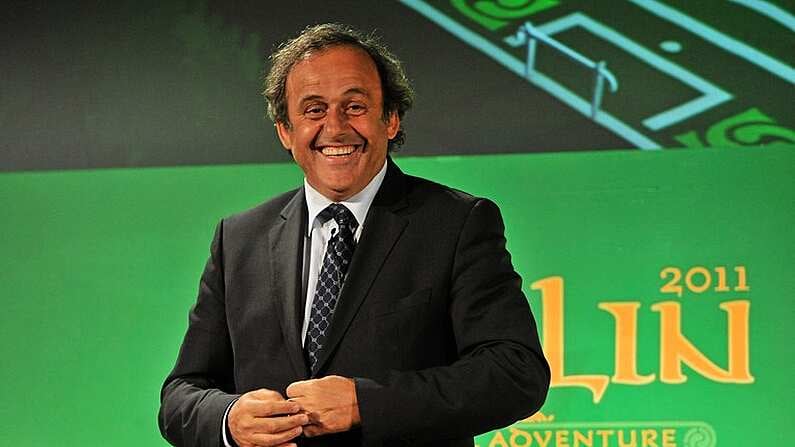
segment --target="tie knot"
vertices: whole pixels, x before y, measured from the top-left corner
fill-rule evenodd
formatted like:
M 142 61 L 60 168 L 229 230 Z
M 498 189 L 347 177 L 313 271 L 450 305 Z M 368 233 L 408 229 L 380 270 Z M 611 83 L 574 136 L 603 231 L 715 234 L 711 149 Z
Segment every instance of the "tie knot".
M 358 227 L 358 223 L 355 217 L 349 209 L 343 205 L 338 203 L 332 203 L 319 214 L 319 218 L 324 222 L 330 219 L 334 219 L 341 228 L 350 228 L 352 233 Z

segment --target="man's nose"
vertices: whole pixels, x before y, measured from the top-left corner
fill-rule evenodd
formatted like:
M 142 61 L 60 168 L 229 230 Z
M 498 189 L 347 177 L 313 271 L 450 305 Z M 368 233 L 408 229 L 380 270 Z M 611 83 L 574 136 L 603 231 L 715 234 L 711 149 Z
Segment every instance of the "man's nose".
M 329 136 L 333 136 L 346 133 L 349 128 L 348 121 L 348 116 L 344 112 L 344 111 L 338 108 L 330 108 L 327 112 L 324 127 L 324 132 Z

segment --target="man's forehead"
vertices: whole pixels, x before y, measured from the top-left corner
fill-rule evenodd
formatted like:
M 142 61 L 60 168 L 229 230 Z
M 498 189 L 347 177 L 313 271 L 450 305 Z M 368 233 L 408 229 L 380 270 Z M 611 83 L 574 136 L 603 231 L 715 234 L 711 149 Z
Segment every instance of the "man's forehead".
M 368 53 L 357 47 L 345 45 L 340 45 L 310 53 L 295 64 L 290 70 L 287 77 L 287 90 L 297 94 L 301 97 L 311 94 L 309 91 L 326 88 L 336 89 L 335 94 L 364 94 L 368 96 L 373 96 L 381 93 L 380 77 L 374 62 Z
M 335 56 L 341 57 L 344 55 L 354 58 L 361 59 L 362 62 L 367 61 L 366 64 L 371 65 L 375 70 L 375 62 L 369 53 L 364 49 L 358 46 L 350 44 L 338 44 L 308 51 L 298 59 L 293 67 L 305 63 L 324 57 Z

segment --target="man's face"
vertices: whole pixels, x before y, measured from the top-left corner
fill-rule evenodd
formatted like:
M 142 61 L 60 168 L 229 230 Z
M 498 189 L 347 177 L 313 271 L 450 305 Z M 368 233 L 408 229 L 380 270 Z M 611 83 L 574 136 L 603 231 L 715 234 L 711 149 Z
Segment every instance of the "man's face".
M 326 197 L 334 201 L 344 200 L 362 190 L 383 166 L 387 152 L 388 140 L 395 136 L 399 128 L 399 119 L 396 113 L 391 113 L 388 120 L 383 120 L 383 98 L 379 76 L 374 62 L 363 50 L 348 46 L 336 46 L 321 51 L 295 64 L 287 76 L 286 91 L 289 125 L 280 122 L 276 126 L 280 140 L 304 172 L 308 183 Z

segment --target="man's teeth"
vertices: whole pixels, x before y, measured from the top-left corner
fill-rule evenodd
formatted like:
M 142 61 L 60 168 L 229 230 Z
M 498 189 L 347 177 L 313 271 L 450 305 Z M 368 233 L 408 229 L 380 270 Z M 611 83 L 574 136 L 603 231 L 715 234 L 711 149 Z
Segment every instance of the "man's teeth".
M 348 145 L 346 146 L 333 146 L 335 147 L 327 146 L 322 148 L 321 151 L 324 155 L 329 156 L 333 156 L 348 155 L 352 153 L 356 150 L 357 145 Z

